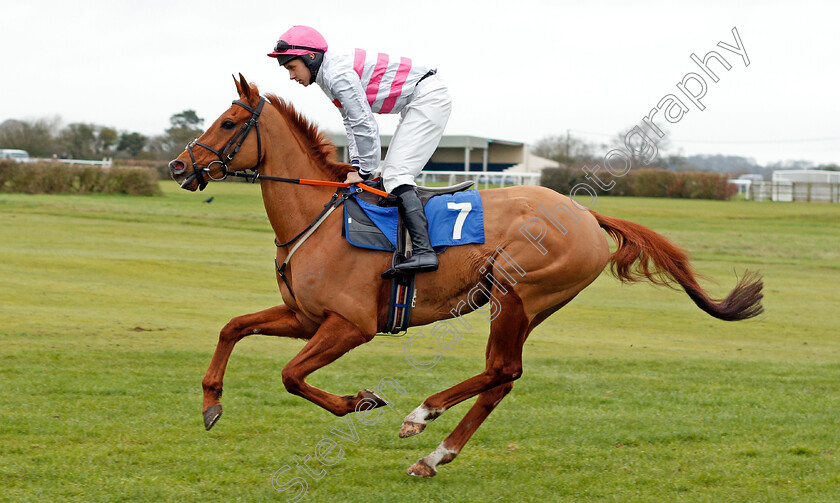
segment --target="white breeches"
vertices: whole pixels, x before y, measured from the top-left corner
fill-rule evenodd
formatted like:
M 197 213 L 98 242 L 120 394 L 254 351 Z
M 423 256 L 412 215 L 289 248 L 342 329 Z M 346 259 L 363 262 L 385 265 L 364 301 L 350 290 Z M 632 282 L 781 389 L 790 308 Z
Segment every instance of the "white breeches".
M 389 192 L 402 185 L 416 185 L 415 179 L 434 153 L 441 139 L 451 111 L 451 99 L 446 84 L 434 74 L 421 82 L 408 103 L 401 113 L 401 118 L 390 143 L 384 160 L 381 166 L 381 175 L 385 191 Z

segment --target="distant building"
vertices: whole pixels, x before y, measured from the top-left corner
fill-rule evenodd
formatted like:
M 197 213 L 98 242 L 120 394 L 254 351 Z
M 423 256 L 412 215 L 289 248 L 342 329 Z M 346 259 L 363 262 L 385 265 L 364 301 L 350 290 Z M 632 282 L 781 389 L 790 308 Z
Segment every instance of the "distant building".
M 531 153 L 528 145 L 523 143 L 472 136 L 453 135 L 443 137 L 436 151 L 424 169 L 426 171 L 495 172 L 512 171 L 524 173 L 538 173 L 546 167 L 557 167 L 561 165 L 555 161 L 537 156 Z M 338 158 L 349 162 L 346 135 L 334 133 L 331 137 L 338 150 Z M 391 135 L 381 135 L 383 159 L 392 137 Z
M 840 202 L 840 172 L 817 170 L 782 170 L 772 172 L 772 200 L 785 202 L 800 201 L 817 201 Z
M 729 181 L 738 187 L 739 194 L 744 194 L 747 200 L 764 201 L 769 200 L 783 202 L 803 201 L 808 202 L 840 202 L 840 172 L 819 170 L 803 170 L 779 170 L 773 172 L 771 181 L 764 181 L 760 175 L 743 175 L 738 179 Z

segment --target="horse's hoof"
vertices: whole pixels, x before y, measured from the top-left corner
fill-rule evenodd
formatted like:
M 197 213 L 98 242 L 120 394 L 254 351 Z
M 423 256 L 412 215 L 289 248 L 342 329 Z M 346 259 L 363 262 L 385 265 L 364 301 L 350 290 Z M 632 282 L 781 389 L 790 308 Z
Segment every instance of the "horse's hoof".
M 361 399 L 365 399 L 371 401 L 376 404 L 368 410 L 388 405 L 388 402 L 382 398 L 373 391 L 368 389 L 366 389 L 359 392 L 357 396 Z
M 421 477 L 428 478 L 432 477 L 436 475 L 436 469 L 432 467 L 427 464 L 421 459 L 409 468 L 406 473 L 409 475 Z
M 421 433 L 425 429 L 426 425 L 425 423 L 420 423 L 409 421 L 403 421 L 399 434 L 399 438 L 406 438 Z
M 221 404 L 216 404 L 211 406 L 203 413 L 205 429 L 209 431 L 219 419 L 222 413 L 222 408 Z

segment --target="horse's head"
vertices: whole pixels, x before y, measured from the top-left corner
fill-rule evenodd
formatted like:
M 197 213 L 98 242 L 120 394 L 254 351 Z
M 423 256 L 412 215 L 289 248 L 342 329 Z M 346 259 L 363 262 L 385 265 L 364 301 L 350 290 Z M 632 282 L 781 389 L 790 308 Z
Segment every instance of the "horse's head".
M 230 172 L 257 168 L 263 159 L 263 148 L 258 121 L 266 100 L 260 96 L 257 87 L 248 84 L 240 72 L 238 81 L 234 78 L 240 99 L 235 101 L 199 138 L 189 143 L 184 152 L 168 164 L 173 177 L 184 189 L 192 191 L 198 189 L 203 190 L 208 181 L 224 179 Z

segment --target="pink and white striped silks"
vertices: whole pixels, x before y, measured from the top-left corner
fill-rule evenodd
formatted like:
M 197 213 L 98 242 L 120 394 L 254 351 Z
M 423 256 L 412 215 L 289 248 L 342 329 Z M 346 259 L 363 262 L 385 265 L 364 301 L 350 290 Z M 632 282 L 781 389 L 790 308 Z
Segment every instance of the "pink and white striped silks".
M 429 71 L 428 67 L 416 64 L 411 59 L 357 49 L 351 53 L 341 53 L 328 50 L 325 54 L 316 81 L 330 100 L 338 107 L 343 119 L 348 138 L 348 148 L 351 160 L 358 161 L 360 173 L 371 173 L 379 167 L 381 152 L 378 126 L 373 114 L 404 114 L 400 124 L 406 121 L 405 114 L 416 97 L 415 92 L 428 85 L 425 80 L 421 87 L 416 86 L 421 78 Z M 422 136 L 432 135 L 431 141 L 439 141 L 438 135 L 448 118 L 449 110 L 447 93 L 446 106 L 441 105 L 440 115 L 432 110 L 431 115 L 442 116 L 432 121 L 434 127 L 422 127 L 422 123 L 432 120 L 427 118 L 418 122 L 421 129 L 410 133 Z M 438 107 L 430 102 L 431 107 Z M 427 157 L 420 166 L 427 161 Z
M 413 65 L 411 59 L 403 57 L 393 57 L 383 53 L 369 55 L 365 50 L 355 49 L 353 69 L 360 79 L 366 95 L 367 100 L 373 112 L 385 114 L 399 112 L 413 89 L 413 85 L 429 70 L 425 67 Z M 398 100 L 401 106 L 397 107 Z

